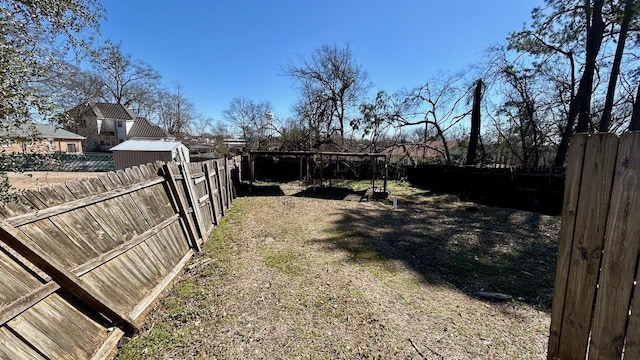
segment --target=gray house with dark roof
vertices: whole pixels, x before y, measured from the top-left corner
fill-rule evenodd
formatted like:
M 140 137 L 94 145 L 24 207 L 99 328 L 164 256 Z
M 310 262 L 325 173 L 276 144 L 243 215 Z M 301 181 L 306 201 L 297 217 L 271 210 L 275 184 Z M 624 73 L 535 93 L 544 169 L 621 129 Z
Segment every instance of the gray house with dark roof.
M 65 127 L 69 130 L 86 137 L 85 151 L 108 151 L 114 146 L 125 141 L 129 138 L 129 133 L 138 117 L 137 115 L 123 105 L 119 104 L 89 102 L 75 107 L 66 112 L 70 117 L 70 121 Z

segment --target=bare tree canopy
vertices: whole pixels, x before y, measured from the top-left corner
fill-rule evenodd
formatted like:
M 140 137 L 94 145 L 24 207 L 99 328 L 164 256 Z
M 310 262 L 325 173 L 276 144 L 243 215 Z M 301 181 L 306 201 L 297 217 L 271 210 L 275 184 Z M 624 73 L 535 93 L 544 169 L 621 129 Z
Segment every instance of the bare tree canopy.
M 509 48 L 533 57 L 538 64 L 553 64 L 556 74 L 563 74 L 564 83 L 555 83 L 562 102 L 558 104 L 557 109 L 565 108 L 565 120 L 561 125 L 555 163 L 558 167 L 564 163 L 571 135 L 575 132 L 602 131 L 621 128 L 622 124 L 630 120 L 634 86 L 629 83 L 637 80 L 638 56 L 637 47 L 624 47 L 628 39 L 633 39 L 633 44 L 638 45 L 638 0 L 545 0 L 546 6 L 534 9 L 532 26 L 509 36 Z M 632 32 L 637 36 L 627 36 Z M 613 107 L 617 104 L 618 112 Z
M 120 44 L 108 43 L 94 51 L 94 55 L 91 62 L 93 67 L 93 76 L 97 77 L 102 85 L 99 97 L 103 101 L 121 104 L 144 116 L 148 116 L 156 107 L 160 85 L 161 75 L 148 64 L 142 61 L 133 59 L 131 55 L 123 53 Z
M 238 130 L 250 149 L 257 149 L 261 148 L 261 141 L 267 138 L 270 131 L 275 130 L 273 126 L 272 119 L 269 119 L 267 114 L 271 114 L 272 108 L 271 102 L 266 101 L 258 102 L 241 97 L 236 97 L 230 102 L 229 106 L 223 113 L 223 119 L 229 122 Z
M 159 118 L 161 126 L 171 134 L 179 138 L 184 138 L 185 135 L 190 133 L 191 127 L 198 117 L 194 105 L 186 96 L 183 86 L 179 82 L 175 82 L 172 90 L 167 91 L 163 91 L 160 95 Z
M 296 82 L 300 91 L 299 95 L 298 104 L 295 109 L 300 118 L 307 121 L 317 144 L 321 143 L 336 132 L 340 135 L 340 140 L 344 144 L 345 127 L 350 120 L 348 115 L 349 111 L 356 108 L 370 86 L 367 73 L 357 63 L 351 48 L 348 44 L 343 47 L 335 45 L 323 45 L 314 51 L 310 57 L 301 57 L 298 64 L 292 64 L 284 69 L 284 73 Z

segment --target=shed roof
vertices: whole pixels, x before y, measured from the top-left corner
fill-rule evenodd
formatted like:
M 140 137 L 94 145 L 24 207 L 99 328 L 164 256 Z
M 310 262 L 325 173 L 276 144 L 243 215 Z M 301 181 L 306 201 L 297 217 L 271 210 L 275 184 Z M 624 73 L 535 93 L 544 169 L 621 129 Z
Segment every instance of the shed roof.
M 112 151 L 171 151 L 179 147 L 179 146 L 183 144 L 179 141 L 151 140 L 140 140 L 132 139 L 124 142 L 110 149 Z

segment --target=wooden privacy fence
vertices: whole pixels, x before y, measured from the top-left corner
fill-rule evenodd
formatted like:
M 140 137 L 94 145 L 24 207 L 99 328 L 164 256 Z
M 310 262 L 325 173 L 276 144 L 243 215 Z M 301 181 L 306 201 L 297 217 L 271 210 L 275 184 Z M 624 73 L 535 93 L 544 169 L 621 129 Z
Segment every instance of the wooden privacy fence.
M 639 274 L 638 257 L 640 246 L 640 132 L 628 132 L 619 138 L 611 133 L 589 136 L 578 134 L 573 137 L 568 160 L 558 260 L 553 301 L 548 354 L 548 359 L 640 359 L 640 292 L 635 284 Z
M 25 191 L 17 202 L 0 207 L 0 341 L 0 359 L 101 359 L 113 356 L 118 341 L 125 332 L 136 330 L 161 293 L 182 269 L 194 253 L 199 250 L 213 228 L 229 208 L 235 195 L 234 180 L 239 180 L 239 157 L 188 164 L 150 164 L 42 189 Z

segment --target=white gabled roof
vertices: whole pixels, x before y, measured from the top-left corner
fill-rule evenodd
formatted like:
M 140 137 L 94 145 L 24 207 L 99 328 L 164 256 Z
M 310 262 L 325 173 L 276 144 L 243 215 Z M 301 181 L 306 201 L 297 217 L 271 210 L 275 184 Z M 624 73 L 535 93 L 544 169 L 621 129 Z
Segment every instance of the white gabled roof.
M 183 143 L 179 141 L 149 140 L 128 140 L 110 149 L 112 151 L 171 151 L 179 147 Z

